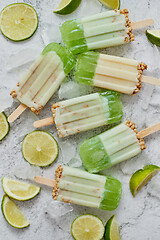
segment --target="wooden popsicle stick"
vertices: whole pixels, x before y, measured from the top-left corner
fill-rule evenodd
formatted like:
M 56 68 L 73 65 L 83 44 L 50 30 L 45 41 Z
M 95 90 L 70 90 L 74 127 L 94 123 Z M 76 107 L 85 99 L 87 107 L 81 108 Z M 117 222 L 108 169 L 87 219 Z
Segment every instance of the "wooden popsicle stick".
M 49 125 L 54 124 L 54 119 L 55 118 L 51 117 L 49 118 L 48 118 L 37 121 L 34 122 L 33 125 L 35 128 L 38 128 Z
M 28 107 L 26 105 L 22 104 L 20 104 L 18 108 L 8 117 L 8 122 L 11 123 L 17 119 Z
M 160 130 L 160 122 L 156 124 L 141 131 L 137 134 L 138 138 L 143 138 L 151 134 Z
M 154 85 L 160 86 L 160 79 L 155 78 L 148 76 L 142 76 L 141 79 L 142 82 L 148 83 Z
M 135 29 L 146 27 L 154 24 L 154 20 L 152 19 L 147 19 L 140 21 L 136 22 L 132 22 L 131 25 L 132 28 Z
M 34 178 L 35 182 L 41 184 L 46 185 L 51 187 L 55 187 L 56 183 L 55 180 L 49 179 L 50 178 L 45 178 L 41 176 L 35 176 Z

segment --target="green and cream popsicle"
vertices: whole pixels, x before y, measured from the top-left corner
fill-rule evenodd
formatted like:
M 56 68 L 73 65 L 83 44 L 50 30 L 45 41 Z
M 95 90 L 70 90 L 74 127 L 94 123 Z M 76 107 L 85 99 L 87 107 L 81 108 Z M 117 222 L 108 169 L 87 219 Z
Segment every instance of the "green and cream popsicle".
M 12 97 L 15 98 L 27 107 L 37 114 L 38 114 L 55 92 L 58 88 L 62 82 L 74 66 L 75 60 L 71 52 L 59 44 L 55 43 L 51 43 L 45 47 L 39 58 L 35 61 L 27 72 L 11 93 Z
M 151 25 L 155 22 L 151 19 L 145 20 L 135 23 L 130 23 L 128 16 L 129 14 L 127 9 L 122 10 L 112 10 L 100 13 L 90 16 L 78 19 L 68 21 L 64 22 L 60 28 L 63 41 L 66 47 L 72 51 L 75 54 L 81 53 L 90 50 L 109 47 L 115 46 L 127 43 L 134 41 L 134 36 L 132 32 L 133 29 L 140 28 L 146 26 Z
M 105 210 L 111 211 L 117 208 L 119 204 L 121 198 L 122 190 L 122 186 L 120 182 L 115 178 L 110 176 L 106 176 L 91 174 L 82 170 L 65 166 L 59 166 L 55 172 L 55 180 L 47 179 L 37 176 L 35 177 L 35 181 L 42 184 L 53 186 L 53 191 L 52 195 L 54 200 L 62 201 L 68 203 L 81 205 L 83 206 L 97 208 Z
M 50 124 L 52 124 L 55 122 L 59 137 L 64 137 L 85 131 L 98 127 L 116 122 L 117 122 L 121 119 L 123 114 L 121 102 L 119 98 L 119 93 L 112 91 L 108 91 L 100 93 L 95 93 L 63 101 L 57 103 L 52 106 L 53 117 L 51 118 L 41 120 L 34 123 L 35 128 L 40 127 Z
M 147 69 L 147 65 L 139 61 L 131 59 L 120 57 L 108 55 L 90 51 L 90 52 L 83 53 L 78 56 L 77 65 L 75 75 L 76 79 L 79 83 L 114 90 L 123 93 L 127 94 L 132 95 L 140 91 L 141 87 L 141 82 L 142 76 L 143 70 Z
M 79 150 L 80 156 L 82 160 L 84 166 L 89 172 L 94 173 L 101 171 L 121 162 L 133 157 L 140 153 L 142 150 L 146 148 L 143 138 L 139 137 L 137 129 L 135 128 L 135 124 L 129 120 L 120 124 L 99 135 L 85 141 L 81 145 Z

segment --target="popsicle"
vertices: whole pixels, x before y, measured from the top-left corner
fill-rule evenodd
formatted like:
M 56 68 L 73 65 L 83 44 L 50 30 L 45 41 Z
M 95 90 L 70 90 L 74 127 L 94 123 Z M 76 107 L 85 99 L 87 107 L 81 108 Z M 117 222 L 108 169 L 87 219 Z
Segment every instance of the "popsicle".
M 137 130 L 134 123 L 129 120 L 126 122 L 124 122 L 112 128 L 111 129 L 83 142 L 79 149 L 80 156 L 82 160 L 84 167 L 91 173 L 95 173 L 108 168 L 114 165 L 133 157 L 139 154 L 142 150 L 146 149 L 146 147 L 143 138 L 159 130 L 160 130 L 160 123 L 152 126 L 139 132 Z
M 123 114 L 121 102 L 119 98 L 119 93 L 112 91 L 108 91 L 100 93 L 95 93 L 63 101 L 57 103 L 52 106 L 53 117 L 34 122 L 34 127 L 38 128 L 44 126 L 55 123 L 58 132 L 58 136 L 62 138 L 71 135 L 85 131 L 111 123 L 117 122 L 121 119 Z
M 63 42 L 64 42 L 65 46 L 69 49 L 75 54 L 81 53 L 90 50 L 109 47 L 115 46 L 127 43 L 134 41 L 134 36 L 132 32 L 133 29 L 140 28 L 151 25 L 155 22 L 151 19 L 149 19 L 134 23 L 131 23 L 128 17 L 129 13 L 127 9 L 122 10 L 113 10 L 82 18 L 68 21 L 64 22 L 60 28 Z
M 8 118 L 9 122 L 14 121 L 26 108 L 30 108 L 32 112 L 38 114 L 45 105 L 49 100 L 58 88 L 62 82 L 74 66 L 75 62 L 74 58 L 71 52 L 59 44 L 57 43 L 51 43 L 45 47 L 39 58 L 35 61 L 27 72 L 11 93 L 11 96 L 16 99 L 22 103 L 16 111 Z
M 97 208 L 105 210 L 111 211 L 117 208 L 119 204 L 121 198 L 122 190 L 122 186 L 119 180 L 115 178 L 110 176 L 106 176 L 91 174 L 82 170 L 65 166 L 59 166 L 55 172 L 55 180 L 44 178 L 40 176 L 37 176 L 33 179 L 38 183 L 54 187 L 52 195 L 54 200 L 62 201 L 68 203 L 81 205 L 83 206 Z
M 142 82 L 144 82 L 159 86 L 160 86 L 160 80 L 158 79 L 147 76 L 143 76 L 143 70 L 147 69 L 147 65 L 139 61 L 122 57 L 113 56 L 90 51 L 90 52 L 83 53 L 78 56 L 77 61 L 76 68 L 75 77 L 78 82 L 82 84 L 90 85 L 102 88 L 114 90 L 126 94 L 133 95 L 139 92 L 141 88 Z

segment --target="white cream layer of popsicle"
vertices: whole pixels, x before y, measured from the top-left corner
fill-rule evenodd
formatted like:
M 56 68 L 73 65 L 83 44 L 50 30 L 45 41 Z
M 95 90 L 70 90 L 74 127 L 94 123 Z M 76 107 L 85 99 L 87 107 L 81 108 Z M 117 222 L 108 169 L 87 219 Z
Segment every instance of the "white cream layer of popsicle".
M 58 184 L 59 188 L 60 188 L 57 200 L 62 201 L 70 202 L 74 204 L 77 204 L 85 206 L 99 208 L 103 195 L 106 179 L 106 177 L 98 175 L 91 174 L 87 172 L 77 169 L 73 169 L 69 167 L 65 166 L 63 168 L 63 173 L 61 178 Z
M 60 137 L 63 137 L 74 134 L 78 132 L 84 131 L 107 124 L 107 114 L 109 115 L 108 99 L 104 98 L 97 93 L 92 94 L 72 99 L 71 99 L 58 103 L 58 107 L 56 108 L 55 117 L 55 121 Z
M 126 42 L 125 39 L 128 38 L 126 23 L 126 19 L 125 14 L 120 13 L 120 11 L 115 11 L 113 10 L 101 13 L 92 16 L 86 17 L 85 17 L 80 20 L 83 26 L 85 39 L 86 39 L 88 50 L 90 50 L 100 48 L 109 47 L 123 44 Z
M 42 55 L 36 60 L 22 79 L 17 85 L 18 86 L 14 89 L 17 95 L 17 99 L 28 107 L 31 108 L 35 108 L 38 112 L 45 105 L 57 89 L 65 77 L 65 74 L 63 68 L 63 64 L 61 60 L 57 54 L 53 51 L 51 51 L 44 55 Z
M 114 165 L 122 161 L 124 161 L 135 156 L 141 152 L 141 149 L 139 141 L 137 138 L 136 133 L 124 123 L 121 123 L 121 124 L 99 135 L 99 137 L 101 140 L 107 153 L 108 154 L 113 165 Z
M 93 80 L 94 86 L 110 89 L 120 92 L 128 94 L 133 94 L 134 90 L 137 88 L 136 83 L 137 85 L 139 81 L 137 77 L 138 77 L 138 73 L 139 73 L 137 68 L 140 63 L 136 60 L 107 55 L 103 54 L 100 54 L 95 72 L 95 75 Z

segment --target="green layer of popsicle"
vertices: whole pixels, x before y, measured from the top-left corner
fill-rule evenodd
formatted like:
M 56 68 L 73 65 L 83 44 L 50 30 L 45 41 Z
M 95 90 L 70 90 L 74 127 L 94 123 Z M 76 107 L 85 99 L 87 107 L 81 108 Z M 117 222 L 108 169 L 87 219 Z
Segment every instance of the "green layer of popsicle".
M 83 84 L 92 85 L 94 84 L 93 79 L 94 79 L 95 71 L 97 66 L 97 62 L 99 58 L 99 54 L 98 52 L 94 52 L 90 51 L 90 52 L 83 53 L 78 56 L 77 60 L 76 69 L 75 78 L 79 83 Z
M 75 64 L 75 59 L 73 55 L 70 50 L 69 50 L 65 48 L 61 45 L 57 43 L 51 43 L 47 45 L 44 50 L 43 49 L 42 55 L 46 55 L 47 53 L 52 51 L 56 52 L 56 53 L 60 58 L 63 64 L 63 68 L 66 75 L 72 70 Z
M 88 50 L 87 45 L 87 43 L 84 34 L 83 26 L 80 21 L 81 20 L 72 20 L 64 22 L 60 28 L 61 33 L 63 41 L 66 47 L 72 51 L 74 55 L 75 54 L 76 54 L 87 51 Z
M 120 181 L 113 177 L 109 176 L 107 176 L 106 179 L 106 181 L 104 189 L 104 193 L 103 193 L 101 202 L 99 208 L 105 210 L 111 211 L 117 208 L 119 204 L 121 198 L 122 192 L 122 185 Z

